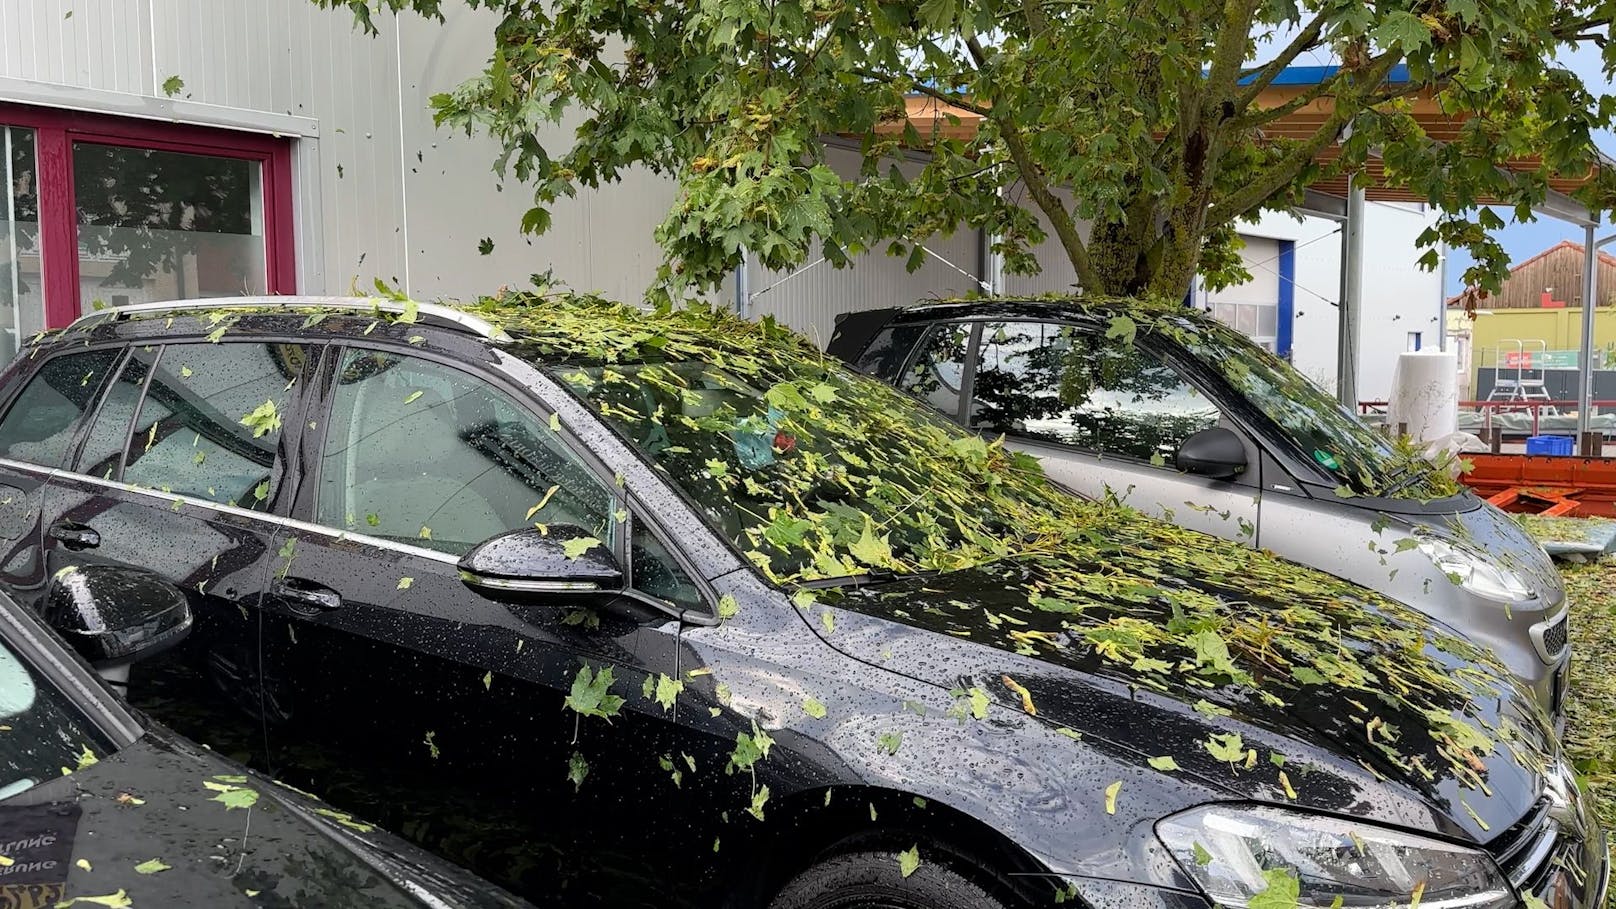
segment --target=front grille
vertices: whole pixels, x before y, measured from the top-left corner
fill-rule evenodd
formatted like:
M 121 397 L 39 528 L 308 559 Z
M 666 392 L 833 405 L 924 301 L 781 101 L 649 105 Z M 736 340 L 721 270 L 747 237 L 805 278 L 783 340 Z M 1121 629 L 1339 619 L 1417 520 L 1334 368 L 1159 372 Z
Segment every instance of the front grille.
M 1552 657 L 1556 656 L 1563 651 L 1567 644 L 1568 639 L 1569 611 L 1560 618 L 1560 620 L 1546 629 L 1543 634 L 1543 646 L 1548 656 Z
M 1498 836 L 1488 847 L 1511 882 L 1519 886 L 1535 879 L 1550 861 L 1559 832 L 1559 826 L 1549 814 L 1550 802 L 1546 797 L 1536 803 L 1523 819 Z

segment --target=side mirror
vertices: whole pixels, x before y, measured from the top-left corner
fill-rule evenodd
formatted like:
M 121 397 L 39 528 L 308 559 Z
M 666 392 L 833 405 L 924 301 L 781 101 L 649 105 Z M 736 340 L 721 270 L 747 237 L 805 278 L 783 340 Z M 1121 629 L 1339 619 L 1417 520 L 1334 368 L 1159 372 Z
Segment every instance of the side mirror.
M 110 681 L 125 682 L 129 664 L 157 655 L 179 643 L 191 630 L 193 618 L 188 600 L 180 590 L 152 572 L 139 568 L 105 565 L 63 568 L 51 580 L 42 617 L 88 662 Z
M 611 550 L 587 531 L 574 525 L 552 524 L 544 531 L 534 528 L 524 528 L 496 536 L 479 544 L 463 556 L 457 566 L 463 583 L 491 597 L 524 599 L 528 595 L 560 594 L 620 590 L 624 585 L 624 574 Z
M 1240 437 L 1231 430 L 1221 427 L 1213 427 L 1192 434 L 1183 442 L 1176 455 L 1176 467 L 1185 472 L 1222 480 L 1231 479 L 1245 470 L 1247 465 L 1245 447 Z

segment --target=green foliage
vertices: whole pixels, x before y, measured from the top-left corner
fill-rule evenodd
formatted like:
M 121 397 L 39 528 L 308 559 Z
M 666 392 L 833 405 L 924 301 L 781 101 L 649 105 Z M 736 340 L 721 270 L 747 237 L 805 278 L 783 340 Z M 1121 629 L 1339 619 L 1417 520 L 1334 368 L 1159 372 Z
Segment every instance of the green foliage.
M 1603 41 L 1610 0 L 1315 2 L 1031 3 L 990 0 L 891 3 L 626 0 L 467 0 L 493 23 L 483 72 L 431 101 L 438 124 L 489 134 L 500 147 L 496 169 L 533 187 L 534 204 L 520 226 L 542 233 L 556 202 L 643 168 L 678 179 L 680 192 L 656 235 L 667 255 L 662 275 L 668 285 L 714 286 L 735 268 L 744 249 L 766 269 L 785 270 L 821 253 L 836 266 L 861 252 L 882 251 L 918 268 L 928 239 L 963 229 L 988 229 L 1012 273 L 1036 270 L 1032 249 L 1045 241 L 1069 260 L 1082 287 L 1096 291 L 1180 295 L 1199 265 L 1215 287 L 1240 278 L 1233 227 L 1240 219 L 1294 204 L 1310 182 L 1359 170 L 1378 155 L 1390 180 L 1450 212 L 1421 242 L 1469 248 L 1476 257 L 1465 282 L 1496 287 L 1507 259 L 1485 230 L 1497 216 L 1473 206 L 1490 198 L 1526 214 L 1552 175 L 1581 176 L 1597 158 L 1590 136 L 1610 124 L 1616 101 L 1560 64 L 1574 45 L 1599 43 L 1607 68 L 1616 62 L 1616 44 Z M 311 0 L 351 11 L 360 27 L 373 32 L 378 9 L 441 17 L 440 0 Z M 1316 86 L 1275 96 L 1264 92 L 1282 67 L 1332 56 L 1342 64 Z M 1455 135 L 1435 143 L 1410 113 L 1415 96 L 1445 113 Z M 847 136 L 857 149 L 858 167 L 833 167 L 821 136 Z M 1611 208 L 1616 177 L 1602 173 L 1582 194 L 1596 211 Z M 1284 138 L 1273 121 L 1306 104 L 1317 113 L 1298 136 Z M 1527 158 L 1540 162 L 1515 176 L 1498 165 Z M 919 128 L 906 119 L 906 102 L 924 101 Z M 898 163 L 912 147 L 930 152 L 924 164 Z M 1408 67 L 1409 83 L 1385 81 L 1399 63 Z M 1319 164 L 1317 152 L 1333 146 L 1340 154 Z M 1254 35 L 1277 37 L 1260 49 Z
M 572 684 L 570 692 L 564 702 L 566 706 L 582 716 L 591 716 L 609 719 L 617 714 L 624 702 L 624 698 L 608 692 L 614 677 L 611 666 L 604 666 L 594 673 L 587 664 L 580 668 Z

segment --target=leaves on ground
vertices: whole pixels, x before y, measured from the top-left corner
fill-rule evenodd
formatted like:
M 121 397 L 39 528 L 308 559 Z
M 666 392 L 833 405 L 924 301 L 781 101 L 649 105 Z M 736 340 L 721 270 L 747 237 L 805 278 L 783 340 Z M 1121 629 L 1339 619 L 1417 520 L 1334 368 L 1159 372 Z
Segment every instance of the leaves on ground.
M 148 875 L 159 873 L 164 871 L 171 870 L 171 866 L 156 858 L 152 858 L 134 866 L 134 870 L 139 874 Z

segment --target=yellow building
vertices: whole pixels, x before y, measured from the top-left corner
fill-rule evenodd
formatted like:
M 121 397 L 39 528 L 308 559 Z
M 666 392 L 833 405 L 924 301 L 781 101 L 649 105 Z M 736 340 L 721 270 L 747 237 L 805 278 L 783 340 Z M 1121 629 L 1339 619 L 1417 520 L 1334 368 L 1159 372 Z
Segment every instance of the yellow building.
M 1555 369 L 1576 369 L 1576 353 L 1581 343 L 1583 247 L 1576 243 L 1565 241 L 1514 266 L 1500 293 L 1483 301 L 1471 318 L 1458 307 L 1457 298 L 1450 300 L 1447 329 L 1460 360 L 1462 400 L 1485 396 L 1485 388 L 1478 389 L 1478 371 L 1495 367 L 1507 369 L 1519 366 Z M 1616 257 L 1601 253 L 1597 296 L 1601 303 L 1595 314 L 1594 343 L 1597 369 L 1616 367 Z

